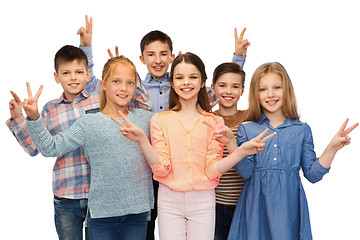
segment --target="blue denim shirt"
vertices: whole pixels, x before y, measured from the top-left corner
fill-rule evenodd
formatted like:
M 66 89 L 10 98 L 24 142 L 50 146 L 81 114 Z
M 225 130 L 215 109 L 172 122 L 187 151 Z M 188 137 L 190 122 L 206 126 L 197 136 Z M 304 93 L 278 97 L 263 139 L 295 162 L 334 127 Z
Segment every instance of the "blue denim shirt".
M 310 127 L 305 123 L 300 122 L 298 119 L 286 119 L 283 124 L 275 128 L 270 125 L 269 119 L 262 113 L 258 122 L 250 122 L 241 124 L 238 129 L 237 141 L 239 145 L 255 137 L 267 128 L 270 128 L 269 134 L 276 132 L 275 136 L 267 141 L 263 151 L 257 154 L 246 157 L 236 164 L 235 168 L 241 176 L 247 179 L 239 199 L 231 227 L 230 233 L 228 239 L 312 239 L 308 207 L 306 198 L 299 174 L 301 168 L 306 179 L 313 183 L 320 181 L 329 170 L 321 166 L 315 154 L 312 135 Z

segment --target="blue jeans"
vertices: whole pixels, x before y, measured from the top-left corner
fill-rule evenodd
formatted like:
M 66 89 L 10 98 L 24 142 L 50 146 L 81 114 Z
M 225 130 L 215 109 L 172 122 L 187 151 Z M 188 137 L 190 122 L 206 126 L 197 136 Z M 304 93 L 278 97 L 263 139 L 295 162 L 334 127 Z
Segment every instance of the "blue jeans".
M 71 199 L 61 198 L 54 196 L 55 225 L 59 240 L 83 240 L 83 225 L 86 218 L 87 212 L 87 199 Z M 89 240 L 87 227 L 85 227 L 85 238 Z
M 147 222 L 147 218 L 148 212 L 137 214 L 131 214 L 123 216 L 116 217 L 102 218 L 91 218 L 91 215 L 89 215 L 89 219 L 90 237 L 91 240 L 144 240 L 146 237 Z
M 228 236 L 232 219 L 236 206 L 231 206 L 219 204 L 216 204 L 216 216 L 215 235 L 215 240 L 226 240 Z

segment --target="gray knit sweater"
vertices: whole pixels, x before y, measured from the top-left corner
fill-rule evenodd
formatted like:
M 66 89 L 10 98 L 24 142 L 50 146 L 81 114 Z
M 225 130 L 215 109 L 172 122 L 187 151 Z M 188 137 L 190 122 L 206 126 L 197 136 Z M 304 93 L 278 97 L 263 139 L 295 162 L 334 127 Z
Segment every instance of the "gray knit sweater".
M 68 130 L 53 136 L 49 133 L 44 124 L 42 118 L 36 121 L 31 121 L 27 120 L 27 124 L 32 140 L 41 153 L 45 156 L 49 156 L 53 157 L 60 156 L 82 146 L 91 168 L 91 180 L 90 189 L 88 197 L 88 204 L 92 218 L 99 218 L 121 216 L 146 212 L 150 211 L 154 203 L 151 170 L 145 159 L 143 154 L 137 143 L 128 139 L 122 135 L 119 129 L 120 126 L 107 116 L 101 113 L 89 114 L 77 120 Z M 150 112 L 140 109 L 133 109 L 126 117 L 138 127 L 142 128 L 149 138 L 150 120 L 153 114 Z

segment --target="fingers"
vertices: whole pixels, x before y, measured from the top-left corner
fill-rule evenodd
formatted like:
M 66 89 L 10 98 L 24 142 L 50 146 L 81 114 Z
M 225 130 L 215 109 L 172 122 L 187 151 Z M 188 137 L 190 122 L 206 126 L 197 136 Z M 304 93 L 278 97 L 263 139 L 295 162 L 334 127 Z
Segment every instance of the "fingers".
M 12 95 L 16 103 L 19 103 L 17 104 L 21 103 L 21 101 L 19 97 L 18 98 L 17 94 L 12 91 L 9 92 L 12 94 Z
M 261 141 L 263 143 L 270 139 L 276 135 L 276 133 L 275 132 L 263 138 Z
M 237 28 L 234 28 L 234 36 L 235 40 L 238 40 Z
M 132 124 L 133 123 L 129 120 L 127 118 L 121 111 L 118 111 L 118 112 L 120 116 L 123 120 L 127 126 L 131 126 Z
M 112 117 L 110 118 L 122 127 L 125 127 L 125 124 L 121 121 L 118 119 L 114 117 Z
M 240 34 L 240 40 L 243 40 L 243 37 L 246 30 L 246 28 L 243 28 L 242 32 Z
M 114 58 L 114 57 L 110 49 L 108 47 L 107 51 L 110 57 L 110 58 Z
M 352 131 L 360 124 L 358 123 L 355 124 L 349 128 L 344 132 L 345 137 L 346 136 Z
M 215 105 L 216 107 L 216 105 L 220 100 L 220 98 L 217 98 L 219 99 L 215 99 L 217 100 L 215 101 L 210 105 L 210 109 L 212 109 Z
M 118 46 L 115 46 L 115 53 L 116 57 L 119 57 L 119 51 Z
M 216 128 L 215 124 L 205 121 L 202 122 L 202 123 L 215 130 Z
M 39 89 L 36 94 L 35 97 L 36 100 L 38 100 L 41 94 L 43 87 L 43 85 L 40 85 Z
M 29 99 L 31 96 L 32 98 L 32 93 L 31 89 L 30 84 L 29 82 L 26 82 L 27 90 Z
M 269 128 L 266 129 L 255 138 L 261 140 L 266 134 L 269 130 Z

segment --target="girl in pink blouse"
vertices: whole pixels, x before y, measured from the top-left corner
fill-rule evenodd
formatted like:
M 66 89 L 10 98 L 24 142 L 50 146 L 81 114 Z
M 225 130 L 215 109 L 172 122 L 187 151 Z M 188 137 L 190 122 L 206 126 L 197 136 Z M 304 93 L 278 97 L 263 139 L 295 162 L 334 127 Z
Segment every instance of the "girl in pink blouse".
M 273 136 L 264 137 L 268 130 L 235 150 L 232 154 L 225 158 L 222 158 L 224 144 L 216 139 L 222 139 L 217 133 L 225 126 L 222 119 L 210 113 L 210 105 L 205 85 L 206 75 L 204 64 L 197 55 L 190 53 L 178 55 L 173 62 L 170 74 L 170 79 L 171 86 L 169 103 L 170 109 L 156 114 L 151 118 L 150 129 L 152 147 L 144 132 L 129 121 L 123 116 L 124 123 L 116 119 L 113 120 L 118 122 L 123 135 L 138 143 L 150 165 L 153 172 L 153 178 L 159 182 L 158 202 L 159 232 L 160 239 L 214 239 L 215 215 L 215 196 L 214 189 L 218 184 L 220 176 L 244 157 L 262 151 L 265 141 Z

